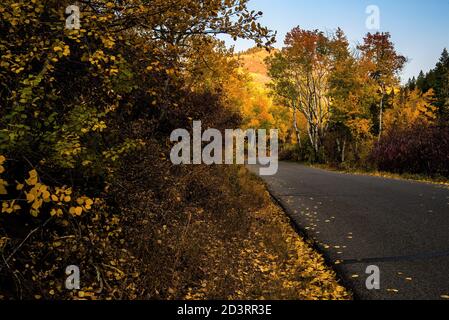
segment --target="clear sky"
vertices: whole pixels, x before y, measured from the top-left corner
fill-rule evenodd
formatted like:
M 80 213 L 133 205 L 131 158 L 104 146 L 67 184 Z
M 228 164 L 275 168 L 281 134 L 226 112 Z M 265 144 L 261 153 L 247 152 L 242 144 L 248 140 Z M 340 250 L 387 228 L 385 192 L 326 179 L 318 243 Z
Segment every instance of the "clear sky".
M 307 29 L 319 29 L 325 31 L 331 31 L 340 26 L 345 32 L 352 46 L 356 45 L 362 41 L 365 34 L 370 31 L 375 32 L 367 29 L 366 22 L 368 15 L 366 11 L 367 6 L 372 5 L 378 6 L 380 10 L 380 31 L 389 31 L 399 53 L 405 55 L 409 61 L 402 75 L 403 81 L 413 76 L 417 76 L 421 69 L 426 72 L 434 67 L 444 47 L 449 48 L 449 0 L 296 0 L 250 0 L 250 8 L 264 12 L 264 16 L 260 22 L 271 29 L 278 31 L 278 41 L 275 47 L 282 47 L 286 33 L 296 26 Z M 235 43 L 231 40 L 227 40 L 228 45 L 235 45 L 237 52 L 254 46 L 252 42 L 240 40 Z

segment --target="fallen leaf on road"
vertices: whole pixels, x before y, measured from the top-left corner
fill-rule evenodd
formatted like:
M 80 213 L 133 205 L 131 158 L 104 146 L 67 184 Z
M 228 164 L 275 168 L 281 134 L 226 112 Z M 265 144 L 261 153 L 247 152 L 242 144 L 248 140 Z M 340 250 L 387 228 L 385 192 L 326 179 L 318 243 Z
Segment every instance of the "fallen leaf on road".
M 388 292 L 397 293 L 400 291 L 396 289 L 387 289 Z

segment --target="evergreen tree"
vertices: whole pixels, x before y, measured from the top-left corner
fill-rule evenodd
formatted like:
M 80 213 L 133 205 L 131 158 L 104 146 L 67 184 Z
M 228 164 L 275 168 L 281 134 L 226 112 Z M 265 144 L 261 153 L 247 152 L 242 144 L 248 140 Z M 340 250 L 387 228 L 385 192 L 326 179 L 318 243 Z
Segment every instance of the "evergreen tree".
M 427 76 L 425 75 L 424 74 L 422 70 L 421 70 L 418 76 L 416 81 L 416 85 L 422 92 L 426 92 L 427 90 Z
M 433 88 L 435 92 L 436 100 L 435 105 L 437 106 L 439 115 L 443 120 L 449 120 L 449 54 L 446 48 L 445 48 L 442 53 L 441 57 L 434 70 L 435 75 Z
M 416 88 L 416 78 L 414 77 L 410 79 L 409 78 L 407 85 L 407 89 L 410 91 L 414 91 Z

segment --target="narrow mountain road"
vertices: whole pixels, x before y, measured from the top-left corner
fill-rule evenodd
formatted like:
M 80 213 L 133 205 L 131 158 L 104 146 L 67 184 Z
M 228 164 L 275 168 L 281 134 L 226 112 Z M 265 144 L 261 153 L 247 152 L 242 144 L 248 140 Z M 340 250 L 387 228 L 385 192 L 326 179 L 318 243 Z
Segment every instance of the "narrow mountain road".
M 262 177 L 267 183 L 272 194 L 282 205 L 300 230 L 313 240 L 330 262 L 335 264 L 335 268 L 345 282 L 354 292 L 357 299 L 441 299 L 449 295 L 449 190 L 446 186 L 360 175 L 345 174 L 307 167 L 296 163 L 281 162 L 276 176 Z M 371 264 L 380 268 L 380 290 L 368 290 L 365 283 L 368 276 L 366 270 Z M 250 170 L 257 173 L 257 166 L 249 166 Z

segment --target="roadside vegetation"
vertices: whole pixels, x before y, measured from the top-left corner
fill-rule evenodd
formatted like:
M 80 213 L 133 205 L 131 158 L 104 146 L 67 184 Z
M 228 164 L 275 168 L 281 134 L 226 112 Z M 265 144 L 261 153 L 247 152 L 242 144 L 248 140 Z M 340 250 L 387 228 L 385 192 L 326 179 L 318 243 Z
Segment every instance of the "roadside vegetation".
M 349 174 L 374 176 L 391 179 L 402 180 L 406 180 L 419 182 L 423 182 L 431 184 L 449 186 L 449 179 L 446 177 L 438 175 L 434 176 L 429 176 L 422 174 L 418 174 L 402 173 L 402 174 L 376 170 L 372 169 L 367 169 L 352 167 L 348 167 L 338 166 L 326 164 L 313 163 L 308 163 L 307 165 L 312 167 Z
M 274 41 L 274 33 L 257 23 L 262 13 L 247 10 L 247 1 L 139 0 L 125 1 L 89 0 L 79 2 L 81 14 L 80 29 L 67 29 L 65 8 L 73 3 L 57 0 L 4 0 L 0 7 L 0 299 L 206 299 L 292 298 L 309 299 L 348 299 L 351 295 L 339 285 L 332 270 L 325 266 L 322 257 L 312 250 L 293 230 L 281 210 L 272 203 L 263 185 L 239 167 L 173 166 L 169 160 L 171 131 L 178 128 L 190 128 L 193 120 L 202 120 L 203 126 L 221 129 L 250 125 L 261 127 L 271 119 L 268 111 L 260 113 L 251 98 L 267 91 L 253 82 L 232 51 L 213 36 L 224 33 L 236 38 L 252 39 L 259 47 L 269 47 Z M 76 264 L 80 269 L 81 290 L 70 291 L 65 288 L 65 267 Z M 264 103 L 268 107 L 271 100 L 268 96 Z

